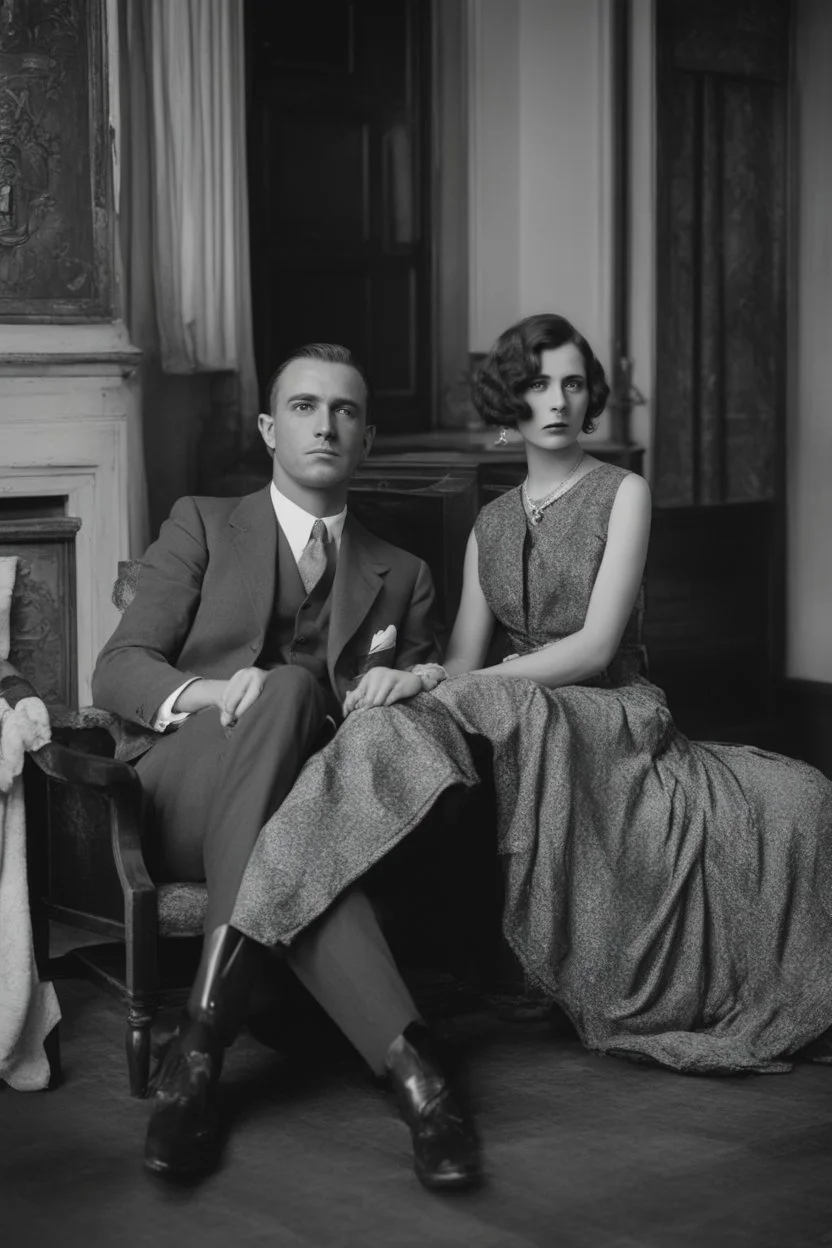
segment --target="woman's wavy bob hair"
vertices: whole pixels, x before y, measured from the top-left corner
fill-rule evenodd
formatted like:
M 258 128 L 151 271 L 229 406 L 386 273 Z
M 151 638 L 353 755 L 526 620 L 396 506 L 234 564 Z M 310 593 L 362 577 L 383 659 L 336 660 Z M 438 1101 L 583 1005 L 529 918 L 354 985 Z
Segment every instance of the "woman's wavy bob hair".
M 583 433 L 592 432 L 610 394 L 603 367 L 586 340 L 567 319 L 555 314 L 537 314 L 523 319 L 508 329 L 499 337 L 473 379 L 473 401 L 483 420 L 490 425 L 517 427 L 518 423 L 531 417 L 531 410 L 523 397 L 530 385 L 541 373 L 541 356 L 543 351 L 572 343 L 580 350 L 585 366 L 589 400 L 582 428 Z

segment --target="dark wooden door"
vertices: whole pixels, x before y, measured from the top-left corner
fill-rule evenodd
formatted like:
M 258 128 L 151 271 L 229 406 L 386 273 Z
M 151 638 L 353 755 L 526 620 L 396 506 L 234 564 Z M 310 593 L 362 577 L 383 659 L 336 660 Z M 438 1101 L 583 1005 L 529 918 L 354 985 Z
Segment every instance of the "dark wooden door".
M 252 271 L 256 353 L 261 385 L 291 348 L 308 341 L 331 341 L 346 344 L 369 369 L 373 392 L 373 417 L 388 433 L 429 427 L 431 369 L 429 323 L 430 290 L 429 217 L 430 196 L 425 117 L 429 91 L 429 5 L 415 0 L 318 0 L 313 4 L 278 4 L 271 0 L 247 0 L 249 91 L 248 148 Z
M 653 545 L 650 568 L 654 604 L 648 603 L 649 640 L 656 678 L 671 696 L 691 696 L 691 675 L 700 695 L 701 718 L 725 724 L 725 735 L 766 733 L 776 718 L 778 679 L 782 675 L 783 561 L 783 449 L 786 342 L 784 272 L 786 233 L 786 118 L 789 53 L 788 0 L 663 0 L 656 6 L 657 72 L 657 369 L 653 483 L 656 505 L 673 513 L 656 529 L 673 540 Z
M 663 0 L 657 7 L 658 127 L 657 288 L 657 422 L 655 434 L 655 483 L 658 503 L 674 505 L 757 501 L 778 496 L 784 393 L 785 343 L 784 263 L 786 235 L 786 92 L 789 39 L 787 0 Z

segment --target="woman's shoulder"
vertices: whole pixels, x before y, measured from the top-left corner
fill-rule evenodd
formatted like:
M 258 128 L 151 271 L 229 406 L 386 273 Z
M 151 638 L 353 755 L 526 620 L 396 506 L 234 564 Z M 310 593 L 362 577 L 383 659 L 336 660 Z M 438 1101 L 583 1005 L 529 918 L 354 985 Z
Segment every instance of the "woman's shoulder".
M 597 468 L 593 470 L 600 490 L 614 499 L 620 494 L 635 497 L 650 496 L 649 486 L 645 478 L 640 474 L 619 465 L 598 461 Z
M 496 528 L 504 527 L 514 521 L 522 519 L 521 485 L 506 491 L 484 506 L 479 512 L 475 523 L 474 530 L 477 535 L 491 531 Z
M 624 493 L 639 493 L 650 490 L 646 482 L 641 475 L 619 465 L 597 459 L 585 475 L 589 479 L 586 484 L 590 487 L 589 492 L 599 499 L 612 503 L 624 485 Z
M 597 459 L 593 456 L 588 455 L 588 471 L 586 475 L 592 475 L 596 484 L 617 487 L 626 477 L 634 475 L 630 470 L 604 460 Z
M 650 490 L 646 481 L 640 474 L 613 464 L 599 462 L 598 466 L 591 470 L 582 502 L 586 516 L 592 518 L 598 537 L 605 541 L 613 521 L 628 527 L 646 520 L 648 527 L 651 504 Z

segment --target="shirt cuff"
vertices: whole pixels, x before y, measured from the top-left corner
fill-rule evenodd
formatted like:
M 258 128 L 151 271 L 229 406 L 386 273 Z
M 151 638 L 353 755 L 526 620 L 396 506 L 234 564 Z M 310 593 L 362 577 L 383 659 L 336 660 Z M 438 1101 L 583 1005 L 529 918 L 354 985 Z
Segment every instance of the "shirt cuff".
M 190 685 L 201 678 L 197 676 L 187 680 L 170 694 L 160 706 L 152 723 L 152 728 L 162 734 L 168 727 L 177 725 L 186 720 L 193 712 L 174 712 L 172 708 L 180 694 Z

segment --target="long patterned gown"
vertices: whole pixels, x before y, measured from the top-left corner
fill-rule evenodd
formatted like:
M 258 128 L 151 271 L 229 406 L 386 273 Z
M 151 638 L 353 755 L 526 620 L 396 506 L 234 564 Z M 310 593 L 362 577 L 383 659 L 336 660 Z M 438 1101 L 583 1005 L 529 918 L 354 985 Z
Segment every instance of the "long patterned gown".
M 263 944 L 289 943 L 346 888 L 420 823 L 443 789 L 479 782 L 470 747 L 476 737 L 491 743 L 498 839 L 505 870 L 504 934 L 530 977 L 568 1013 L 586 1046 L 691 1071 L 788 1070 L 788 1056 L 832 1026 L 832 784 L 805 764 L 751 747 L 691 742 L 676 729 L 662 691 L 646 679 L 637 605 L 612 665 L 597 678 L 552 691 L 528 679 L 470 673 L 449 680 L 407 702 L 350 714 L 331 743 L 308 762 L 287 800 L 263 829 L 246 873 L 231 922 Z M 610 511 L 624 471 L 601 463 L 548 508 L 539 527 L 529 524 L 518 489 L 485 506 L 476 523 L 480 580 L 487 601 L 520 655 L 579 630 L 605 547 Z

